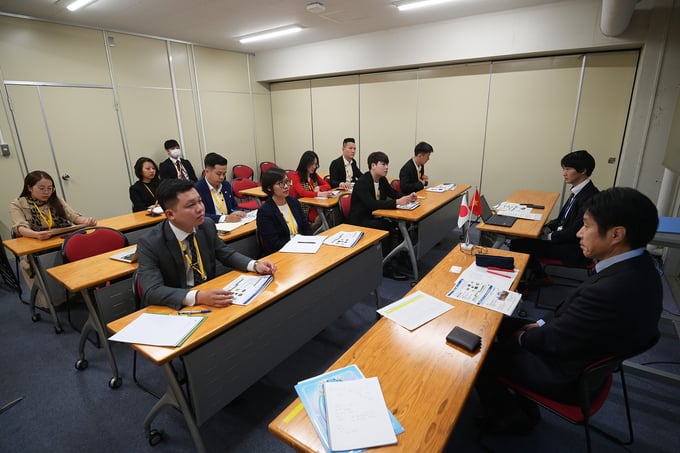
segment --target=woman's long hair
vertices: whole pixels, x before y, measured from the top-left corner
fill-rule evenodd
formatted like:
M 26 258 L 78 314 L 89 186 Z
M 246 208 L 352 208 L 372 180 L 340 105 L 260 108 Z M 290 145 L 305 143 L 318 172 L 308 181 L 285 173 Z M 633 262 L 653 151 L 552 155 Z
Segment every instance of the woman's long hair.
M 52 177 L 46 172 L 40 170 L 36 170 L 27 174 L 24 180 L 23 189 L 19 197 L 31 197 L 30 189 L 41 180 L 44 179 L 50 180 L 54 189 L 47 201 L 48 206 L 54 209 L 56 216 L 66 218 L 66 213 L 64 207 L 56 195 L 56 186 Z

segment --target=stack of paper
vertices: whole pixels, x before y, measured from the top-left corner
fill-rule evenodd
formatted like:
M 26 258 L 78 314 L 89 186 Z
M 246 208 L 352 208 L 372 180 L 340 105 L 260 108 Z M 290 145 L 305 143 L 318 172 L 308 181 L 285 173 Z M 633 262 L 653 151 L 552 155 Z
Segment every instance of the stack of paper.
M 258 276 L 252 275 L 242 275 L 224 287 L 224 289 L 233 293 L 234 297 L 233 304 L 240 305 L 246 305 L 250 303 L 254 297 L 258 295 L 262 291 L 270 284 L 273 279 L 272 275 L 262 275 Z
M 331 444 L 329 441 L 329 424 L 327 415 L 328 413 L 325 389 L 325 384 L 358 380 L 364 380 L 364 376 L 356 365 L 352 365 L 323 374 L 300 382 L 295 386 L 295 390 L 300 398 L 314 428 L 326 452 L 331 452 Z M 393 434 L 400 434 L 405 430 L 392 413 L 387 410 Z M 343 445 L 343 449 L 353 452 L 358 452 L 363 448 L 379 444 L 360 446 L 351 446 L 347 445 Z M 342 440 L 343 436 L 335 435 L 335 440 Z
M 508 290 L 518 274 L 518 270 L 491 269 L 473 264 L 460 275 L 453 288 L 447 295 L 448 297 L 481 306 L 510 316 L 521 299 L 521 294 Z
M 360 240 L 364 233 L 360 231 L 346 232 L 341 231 L 327 238 L 324 243 L 328 245 L 331 245 L 349 248 L 353 247 L 356 243 Z
M 412 294 L 394 302 L 378 310 L 379 314 L 397 323 L 408 330 L 413 330 L 446 312 L 452 309 L 452 305 L 448 304 L 420 291 L 417 291 Z
M 414 201 L 416 202 L 410 202 L 404 205 L 396 205 L 397 209 L 410 210 L 412 210 L 420 206 L 420 202 Z
M 439 193 L 451 190 L 455 190 L 456 186 L 457 185 L 452 183 L 450 184 L 439 184 L 439 185 L 427 188 L 426 190 L 430 192 L 437 192 Z
M 204 316 L 180 316 L 161 314 L 143 313 L 137 318 L 120 331 L 109 338 L 109 340 L 129 343 L 159 346 L 171 346 L 175 347 L 181 345 L 191 334 L 206 317 Z
M 495 208 L 498 215 L 503 215 L 518 218 L 530 220 L 541 220 L 544 214 L 536 213 L 532 213 L 532 208 L 528 207 L 528 206 L 516 203 L 504 201 L 498 204 Z
M 227 233 L 232 231 L 239 227 L 256 220 L 257 214 L 257 210 L 249 212 L 243 217 L 241 221 L 237 222 L 226 222 L 216 223 L 216 229 L 220 232 Z
M 317 253 L 319 249 L 326 239 L 326 236 L 316 236 L 296 235 L 280 249 L 281 252 L 288 253 L 307 253 L 312 254 Z

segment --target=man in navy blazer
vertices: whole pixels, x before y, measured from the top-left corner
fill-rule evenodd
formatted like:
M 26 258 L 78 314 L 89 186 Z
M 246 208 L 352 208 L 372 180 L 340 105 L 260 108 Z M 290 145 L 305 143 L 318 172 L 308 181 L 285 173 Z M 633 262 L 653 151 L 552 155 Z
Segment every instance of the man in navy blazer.
M 205 175 L 196 185 L 196 189 L 201 197 L 205 208 L 205 215 L 216 223 L 225 222 L 237 222 L 243 219 L 245 212 L 238 209 L 237 201 L 234 197 L 230 183 L 226 181 L 227 167 L 228 163 L 227 159 L 217 153 L 211 152 L 206 155 L 204 159 L 205 169 Z
M 504 388 L 497 381 L 496 376 L 502 375 L 530 390 L 567 403 L 576 403 L 579 376 L 586 366 L 596 361 L 610 356 L 627 357 L 640 353 L 658 337 L 658 324 L 662 308 L 662 283 L 653 258 L 646 252 L 645 247 L 654 236 L 658 225 L 658 216 L 656 208 L 650 199 L 634 189 L 615 187 L 594 195 L 585 207 L 582 227 L 577 234 L 580 247 L 586 257 L 597 260 L 596 273 L 584 282 L 565 300 L 559 305 L 551 319 L 529 323 L 513 318 L 506 318 L 499 329 L 498 343 L 493 344 L 477 382 L 477 390 L 484 406 L 491 410 L 492 418 L 487 420 L 489 429 L 522 430 L 531 414 L 520 410 Z
M 428 186 L 429 178 L 424 171 L 424 165 L 429 161 L 433 148 L 428 142 L 419 142 L 414 149 L 414 157 L 406 162 L 399 171 L 400 188 L 401 192 L 406 193 L 416 192 Z
M 187 160 L 182 158 L 182 152 L 179 143 L 173 139 L 169 139 L 164 142 L 164 147 L 169 157 L 159 164 L 159 177 L 162 179 L 171 179 L 175 178 L 182 179 L 187 179 L 195 183 L 197 179 L 195 172 L 191 163 Z
M 579 241 L 576 235 L 582 226 L 584 209 L 586 202 L 599 191 L 590 179 L 595 166 L 595 160 L 585 149 L 566 154 L 561 160 L 561 165 L 565 183 L 571 184 L 571 195 L 560 211 L 558 217 L 546 223 L 542 237 L 538 239 L 512 239 L 510 246 L 511 250 L 530 254 L 531 258 L 528 267 L 532 271 L 534 279 L 541 279 L 546 277 L 538 261 L 540 258 L 559 259 L 566 265 L 576 267 L 585 265 L 591 260 L 584 256 L 579 246 Z
M 140 283 L 144 305 L 166 305 L 178 310 L 184 306 L 203 305 L 222 307 L 230 305 L 233 300 L 233 294 L 221 288 L 196 291 L 190 288 L 216 276 L 216 260 L 228 267 L 263 274 L 273 274 L 276 269 L 275 264 L 268 260 L 258 261 L 240 254 L 224 243 L 217 235 L 214 223 L 204 215 L 205 211 L 200 196 L 190 181 L 177 179 L 162 180 L 156 192 L 158 201 L 168 219 L 153 227 L 139 239 L 137 247 L 139 267 L 137 272 Z

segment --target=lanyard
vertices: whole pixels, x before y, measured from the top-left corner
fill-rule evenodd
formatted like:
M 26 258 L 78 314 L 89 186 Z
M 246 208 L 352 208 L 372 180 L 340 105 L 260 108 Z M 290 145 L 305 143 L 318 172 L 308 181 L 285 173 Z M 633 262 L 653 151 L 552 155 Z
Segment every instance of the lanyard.
M 288 211 L 288 217 L 289 218 L 285 219 L 290 231 L 291 235 L 294 235 L 298 233 L 296 226 L 296 223 L 289 205 L 286 202 L 286 207 Z
M 220 191 L 219 194 L 219 199 L 218 199 L 211 187 L 210 192 L 216 206 L 220 212 L 220 213 L 225 215 L 228 214 L 227 208 L 225 202 L 223 195 Z
M 49 229 L 51 229 L 53 224 L 53 219 L 51 210 L 48 204 L 47 210 L 49 218 L 47 218 L 39 207 L 34 203 L 33 204 L 34 206 L 38 212 L 40 216 Z
M 154 193 L 153 192 L 146 183 L 143 183 L 143 184 L 146 189 L 154 199 L 155 201 L 155 197 L 156 198 Z
M 198 246 L 195 233 L 193 235 L 193 239 L 194 245 L 196 252 L 198 264 L 198 269 L 193 263 L 193 261 L 189 254 L 184 247 L 182 241 L 178 241 L 179 245 L 181 249 L 182 253 L 190 267 L 200 275 L 202 280 L 206 280 L 206 273 L 205 273 L 201 255 L 200 250 Z M 194 284 L 198 284 L 195 281 Z

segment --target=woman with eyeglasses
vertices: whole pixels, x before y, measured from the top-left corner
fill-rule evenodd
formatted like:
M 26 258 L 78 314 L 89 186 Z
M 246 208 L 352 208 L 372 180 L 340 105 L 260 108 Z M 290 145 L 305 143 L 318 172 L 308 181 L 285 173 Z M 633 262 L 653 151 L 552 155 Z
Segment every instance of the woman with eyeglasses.
M 9 211 L 12 223 L 12 230 L 15 235 L 43 240 L 49 239 L 53 234 L 53 229 L 70 226 L 74 224 L 89 226 L 97 225 L 96 219 L 92 217 L 86 217 L 75 211 L 57 195 L 53 178 L 46 172 L 37 170 L 29 173 L 25 176 L 23 189 L 18 198 L 10 203 Z
M 297 199 L 290 196 L 291 181 L 287 177 L 286 172 L 279 168 L 271 168 L 264 173 L 261 178 L 261 188 L 269 197 L 260 207 L 257 212 L 257 234 L 265 255 L 278 251 L 296 234 L 312 235 L 313 231 Z
M 147 157 L 140 157 L 136 162 L 134 168 L 135 174 L 139 180 L 129 187 L 129 194 L 132 205 L 132 211 L 135 212 L 151 209 L 157 205 L 155 192 L 160 182 L 158 175 L 158 169 L 154 161 Z
M 331 188 L 329 184 L 316 173 L 319 166 L 319 160 L 318 156 L 314 151 L 308 150 L 303 153 L 300 159 L 296 172 L 291 174 L 293 191 L 297 197 L 328 197 Z M 311 209 L 307 206 L 302 206 L 303 211 L 307 216 L 314 232 L 321 224 L 322 220 L 315 209 Z

